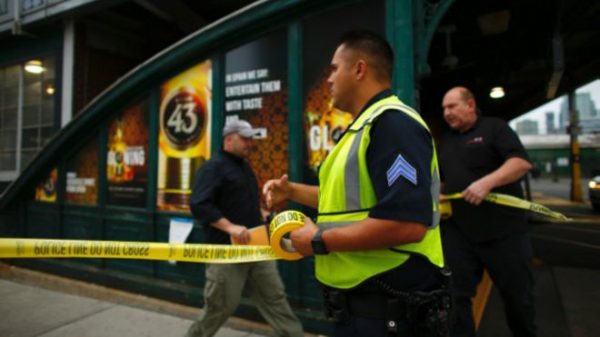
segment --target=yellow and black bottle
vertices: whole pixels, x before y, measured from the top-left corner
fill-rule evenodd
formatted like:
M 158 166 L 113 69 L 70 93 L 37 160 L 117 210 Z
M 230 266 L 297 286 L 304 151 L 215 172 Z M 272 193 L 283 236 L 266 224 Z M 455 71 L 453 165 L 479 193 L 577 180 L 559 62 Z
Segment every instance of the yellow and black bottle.
M 125 159 L 126 152 L 127 150 L 127 146 L 123 139 L 123 132 L 122 119 L 117 119 L 117 126 L 109 147 L 108 168 L 107 172 L 109 177 L 107 177 L 109 182 L 122 182 L 125 178 L 125 173 L 127 169 L 127 165 Z
M 161 98 L 159 128 L 159 160 L 157 207 L 162 210 L 187 211 L 191 192 L 193 175 L 208 158 L 210 154 L 210 92 L 211 63 L 207 61 L 193 67 L 164 83 L 161 87 Z

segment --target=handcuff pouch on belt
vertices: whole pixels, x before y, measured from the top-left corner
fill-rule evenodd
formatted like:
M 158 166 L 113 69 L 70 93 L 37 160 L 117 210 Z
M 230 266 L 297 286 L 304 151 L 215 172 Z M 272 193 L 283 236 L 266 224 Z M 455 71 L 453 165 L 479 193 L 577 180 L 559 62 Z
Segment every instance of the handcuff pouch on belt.
M 347 296 L 346 292 L 333 288 L 322 286 L 323 293 L 325 310 L 326 317 L 332 321 L 336 323 L 343 323 L 348 321 L 350 317 L 349 305 L 347 301 Z
M 429 336 L 444 337 L 449 336 L 449 317 L 451 305 L 451 300 L 447 290 L 442 289 L 426 293 L 418 294 L 411 294 L 409 298 L 409 302 L 407 306 L 407 313 L 406 318 L 413 336 L 422 337 Z
M 452 301 L 449 290 L 451 272 L 445 268 L 440 270 L 438 275 L 441 286 L 440 289 L 424 292 L 426 291 L 405 292 L 394 289 L 377 278 L 372 279 L 372 283 L 379 288 L 390 297 L 388 300 L 388 311 L 386 314 L 386 326 L 391 335 L 401 336 L 403 332 L 398 330 L 399 322 L 405 321 L 409 328 L 411 336 L 420 337 L 444 337 L 449 336 L 449 326 L 450 312 L 452 305 Z M 390 309 L 395 307 L 401 310 Z

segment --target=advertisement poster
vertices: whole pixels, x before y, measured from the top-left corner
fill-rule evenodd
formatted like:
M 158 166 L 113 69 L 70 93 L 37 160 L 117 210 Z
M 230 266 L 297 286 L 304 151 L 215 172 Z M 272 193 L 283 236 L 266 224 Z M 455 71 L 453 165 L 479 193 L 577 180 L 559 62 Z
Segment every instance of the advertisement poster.
M 161 87 L 159 131 L 159 156 L 157 206 L 158 210 L 183 211 L 189 211 L 189 199 L 191 192 L 193 175 L 210 156 L 211 94 L 211 62 L 207 60 L 193 67 L 164 83 Z
M 108 136 L 107 161 L 107 184 L 108 188 L 107 203 L 112 205 L 136 207 L 145 207 L 146 194 L 148 159 L 148 146 L 149 142 L 148 131 L 148 104 L 146 100 L 129 107 L 115 117 L 109 125 Z
M 328 78 L 331 70 L 330 65 L 331 59 L 341 37 L 348 31 L 366 29 L 383 35 L 384 31 L 383 13 L 383 1 L 374 1 L 348 5 L 343 8 L 335 9 L 335 14 L 328 12 L 306 19 L 303 25 L 304 44 L 303 49 L 303 73 L 305 154 L 304 181 L 311 183 L 316 183 L 318 168 L 354 118 L 350 113 L 334 108 Z M 327 26 L 327 30 L 322 29 Z
M 97 203 L 98 187 L 98 141 L 96 137 L 77 152 L 71 159 L 67 161 L 65 202 L 72 203 L 90 205 L 94 205 Z
M 248 43 L 230 51 L 226 55 L 225 68 L 225 107 L 225 119 L 244 119 L 251 123 L 254 128 L 260 129 L 260 134 L 255 137 L 255 148 L 251 153 L 249 159 L 251 166 L 255 172 L 260 187 L 267 180 L 273 177 L 278 177 L 287 172 L 288 166 L 288 140 L 289 132 L 287 120 L 288 109 L 287 72 L 287 45 L 286 32 L 282 30 Z
M 56 202 L 57 196 L 58 172 L 57 168 L 54 168 L 50 173 L 45 180 L 36 186 L 35 195 L 35 200 L 38 201 L 53 203 Z

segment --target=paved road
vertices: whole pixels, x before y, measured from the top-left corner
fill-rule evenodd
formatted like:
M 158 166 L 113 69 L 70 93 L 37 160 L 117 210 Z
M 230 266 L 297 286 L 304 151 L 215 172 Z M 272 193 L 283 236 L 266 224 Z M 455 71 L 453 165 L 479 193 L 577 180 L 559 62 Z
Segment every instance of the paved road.
M 538 337 L 596 337 L 600 328 L 600 320 L 597 319 L 600 312 L 600 270 L 591 269 L 560 267 L 542 264 L 534 267 L 533 276 L 535 283 L 534 293 L 536 310 L 536 317 L 535 321 L 538 328 Z M 494 288 L 491 293 L 486 308 L 478 333 L 478 337 L 501 337 L 512 336 L 505 320 L 504 309 L 498 290 Z
M 552 179 L 544 178 L 545 179 L 540 178 L 538 179 L 530 179 L 530 184 L 532 192 L 539 192 L 548 195 L 566 199 L 570 199 L 571 181 L 570 179 L 562 178 L 556 181 Z M 585 178 L 581 179 L 582 195 L 585 202 L 589 202 L 588 189 L 588 185 L 589 179 Z
M 594 211 L 589 201 L 589 196 L 588 185 L 589 179 L 586 178 L 581 180 L 583 202 L 570 202 L 571 184 L 570 179 L 563 178 L 556 181 L 549 179 L 530 179 L 530 185 L 533 201 L 541 203 L 559 212 L 568 212 L 572 216 L 578 218 L 595 218 L 600 217 L 600 213 Z
M 570 180 L 537 179 L 530 181 L 533 200 L 572 218 L 571 222 L 556 222 L 540 219 L 533 221 L 531 234 L 536 262 L 533 272 L 535 283 L 536 322 L 538 326 L 538 335 L 548 337 L 588 337 L 597 336 L 600 329 L 600 321 L 597 316 L 600 311 L 600 222 L 600 214 L 593 211 L 588 200 L 587 179 L 582 179 L 583 203 L 570 202 Z M 481 324 L 478 337 L 498 337 L 511 336 L 505 321 L 502 302 L 495 287 L 489 299 Z

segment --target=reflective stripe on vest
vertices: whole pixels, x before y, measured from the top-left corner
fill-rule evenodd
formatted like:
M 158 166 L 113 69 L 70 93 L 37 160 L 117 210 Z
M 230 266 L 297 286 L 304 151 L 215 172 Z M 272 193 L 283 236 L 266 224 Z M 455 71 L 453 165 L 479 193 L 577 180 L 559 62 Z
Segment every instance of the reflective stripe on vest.
M 394 95 L 375 103 L 359 116 L 332 151 L 321 167 L 320 176 L 319 214 L 317 222 L 320 227 L 327 228 L 346 226 L 367 218 L 369 211 L 377 202 L 371 181 L 366 168 L 366 150 L 370 141 L 369 133 L 373 121 L 386 110 L 398 110 L 408 115 L 429 131 L 425 123 L 417 113 L 405 105 Z M 321 256 L 316 256 L 316 276 L 322 283 L 338 288 L 351 288 L 370 277 L 401 265 L 408 259 L 409 255 L 385 249 L 353 252 L 336 252 Z M 439 179 L 437 161 L 434 148 L 431 163 L 431 191 L 433 203 L 433 217 L 431 225 L 422 241 L 415 243 L 396 246 L 395 250 L 417 253 L 425 256 L 434 264 L 440 267 L 444 265 L 439 230 Z

